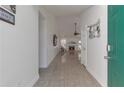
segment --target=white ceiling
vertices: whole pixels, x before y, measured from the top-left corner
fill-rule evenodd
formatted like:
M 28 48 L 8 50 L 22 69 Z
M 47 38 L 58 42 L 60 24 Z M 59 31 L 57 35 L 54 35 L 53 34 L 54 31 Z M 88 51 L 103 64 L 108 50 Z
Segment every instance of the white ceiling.
M 56 16 L 65 16 L 74 15 L 78 15 L 82 12 L 89 7 L 91 6 L 89 5 L 42 5 L 43 9 L 44 8 L 49 12 Z

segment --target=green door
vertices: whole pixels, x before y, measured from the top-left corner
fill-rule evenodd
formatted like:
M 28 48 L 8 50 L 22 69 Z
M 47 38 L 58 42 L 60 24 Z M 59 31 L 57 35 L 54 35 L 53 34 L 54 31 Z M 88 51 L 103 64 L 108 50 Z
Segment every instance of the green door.
M 124 6 L 120 5 L 116 6 L 118 5 L 111 5 L 109 6 L 108 7 L 108 86 L 111 87 L 121 87 L 123 86 L 124 88 Z

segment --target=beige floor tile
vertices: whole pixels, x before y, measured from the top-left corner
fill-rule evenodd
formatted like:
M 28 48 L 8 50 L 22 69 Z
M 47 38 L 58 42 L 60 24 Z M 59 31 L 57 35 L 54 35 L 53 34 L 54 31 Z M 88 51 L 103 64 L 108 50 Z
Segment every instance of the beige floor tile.
M 69 53 L 65 53 L 64 55 L 58 54 L 60 55 L 57 55 L 53 61 L 47 69 L 40 69 L 39 74 L 40 74 L 40 78 L 39 79 L 34 86 L 35 87 L 100 87 L 100 85 L 89 73 L 85 68 L 82 64 L 81 66 L 79 59 L 78 61 L 78 54 L 76 51 L 75 53 L 70 55 Z

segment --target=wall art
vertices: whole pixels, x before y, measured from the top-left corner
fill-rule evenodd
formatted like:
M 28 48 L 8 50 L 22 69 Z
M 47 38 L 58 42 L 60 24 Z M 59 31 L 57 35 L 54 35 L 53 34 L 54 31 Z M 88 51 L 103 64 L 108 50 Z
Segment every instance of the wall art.
M 89 31 L 88 29 L 89 33 L 89 38 L 91 39 L 95 38 L 99 38 L 100 36 L 100 18 L 96 23 L 89 26 L 88 27 Z
M 15 25 L 15 15 L 9 12 L 5 9 L 1 7 L 0 8 L 0 20 L 4 21 L 11 24 Z
M 16 5 L 2 5 L 2 7 L 3 7 L 9 11 L 10 12 L 16 14 Z

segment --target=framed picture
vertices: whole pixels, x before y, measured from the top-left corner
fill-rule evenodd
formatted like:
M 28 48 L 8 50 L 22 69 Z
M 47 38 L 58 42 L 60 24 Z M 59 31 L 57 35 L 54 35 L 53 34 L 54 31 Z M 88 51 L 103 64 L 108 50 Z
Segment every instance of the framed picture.
M 94 24 L 90 26 L 88 26 L 89 30 L 89 38 L 91 39 L 95 38 L 99 38 L 100 36 L 100 19 L 98 19 L 97 23 Z
M 4 21 L 11 24 L 15 25 L 15 15 L 11 13 L 4 9 L 5 8 L 0 7 L 0 20 Z
M 16 14 L 16 5 L 2 5 L 2 7 L 3 7 L 9 11 L 10 12 Z

